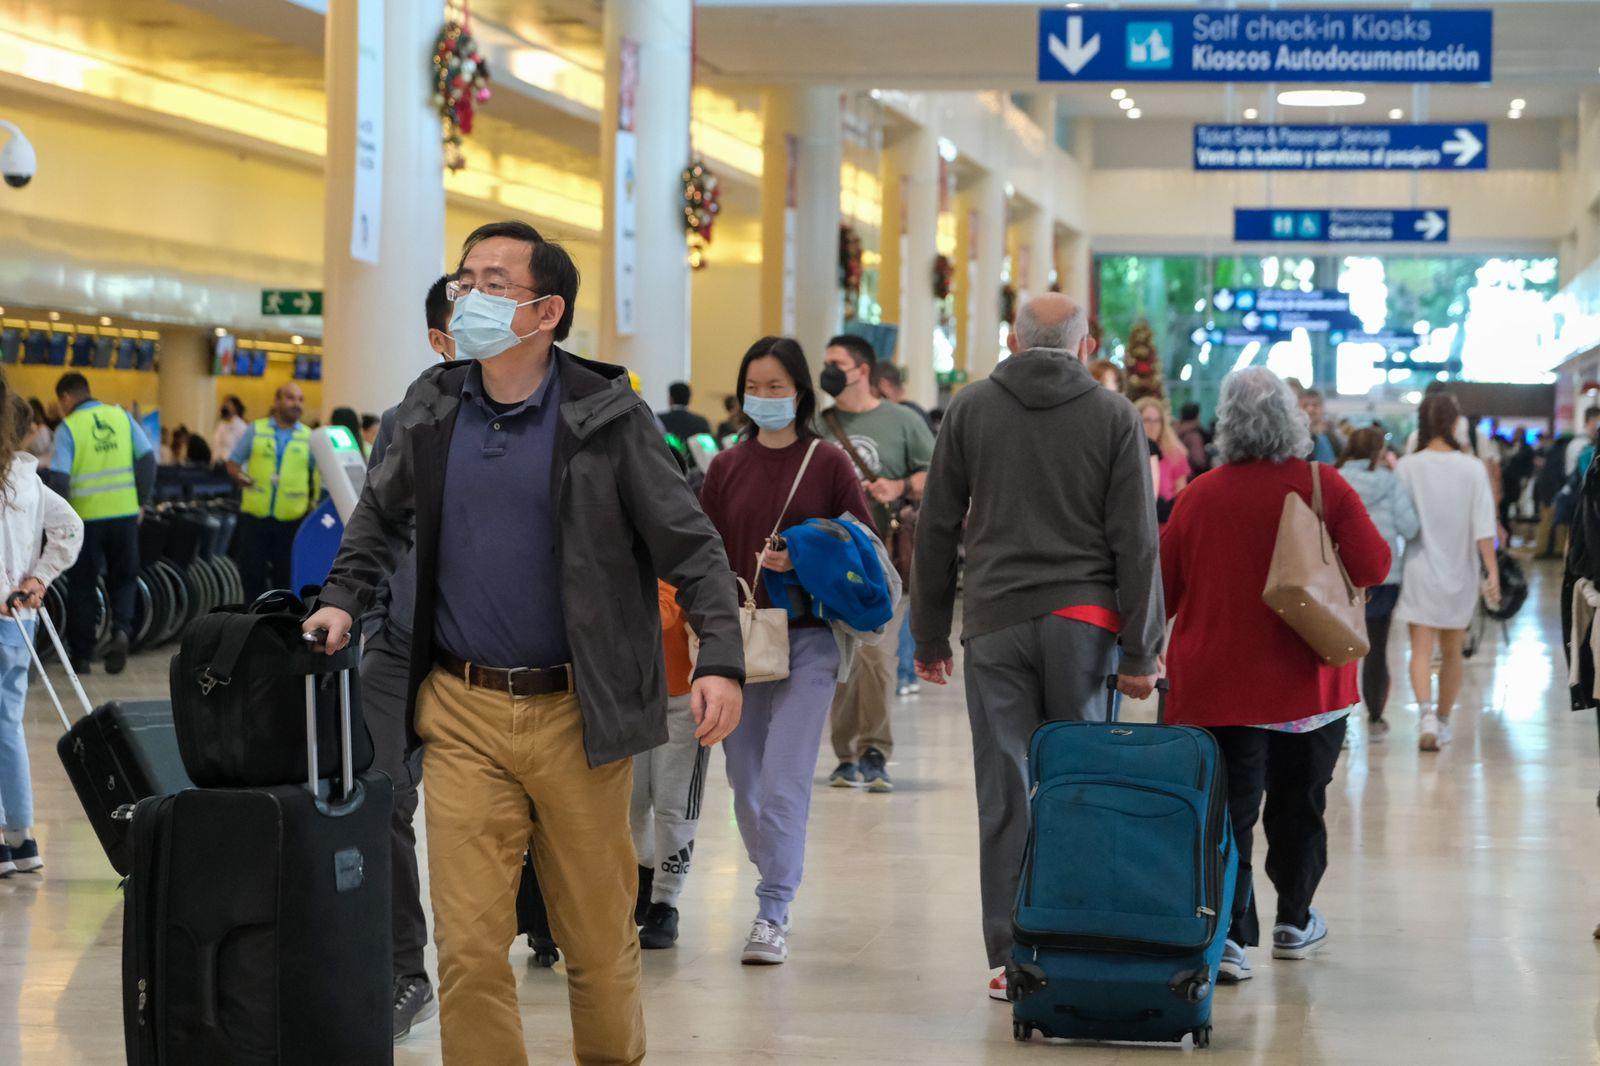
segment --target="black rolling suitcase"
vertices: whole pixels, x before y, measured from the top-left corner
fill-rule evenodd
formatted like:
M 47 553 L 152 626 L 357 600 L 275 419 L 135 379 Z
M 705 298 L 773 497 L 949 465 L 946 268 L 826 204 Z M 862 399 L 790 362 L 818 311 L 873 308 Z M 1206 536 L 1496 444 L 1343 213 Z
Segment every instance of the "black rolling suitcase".
M 191 786 L 179 755 L 170 702 L 166 700 L 113 701 L 94 710 L 71 666 L 48 612 L 42 609 L 38 613 L 39 625 L 45 630 L 86 714 L 75 723 L 69 718 L 19 618 L 12 617 L 29 648 L 37 673 L 66 731 L 57 743 L 57 752 L 109 861 L 119 874 L 126 875 L 131 867 L 127 809 L 146 797 L 167 795 Z
M 393 1062 L 389 823 L 392 797 L 389 779 L 378 772 L 354 775 L 350 758 L 349 672 L 341 676 L 341 790 L 317 779 L 315 679 L 307 678 L 307 780 L 300 784 L 247 788 L 189 789 L 172 796 L 143 800 L 133 811 L 131 832 L 133 868 L 126 885 L 123 955 L 124 1022 L 127 1060 L 133 1066 L 386 1066 Z

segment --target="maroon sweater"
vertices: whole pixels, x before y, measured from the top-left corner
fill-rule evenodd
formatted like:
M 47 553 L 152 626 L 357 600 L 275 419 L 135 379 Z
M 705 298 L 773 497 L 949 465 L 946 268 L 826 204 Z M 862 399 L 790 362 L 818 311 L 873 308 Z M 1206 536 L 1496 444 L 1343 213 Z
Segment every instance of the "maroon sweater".
M 851 461 L 841 449 L 824 441 L 817 448 L 789 507 L 779 515 L 810 444 L 804 437 L 788 447 L 773 450 L 751 438 L 715 456 L 701 492 L 701 505 L 721 536 L 733 571 L 748 583 L 755 575 L 758 555 L 775 525 L 784 530 L 813 518 L 836 518 L 848 512 L 873 529 L 867 502 Z M 763 588 L 757 587 L 757 601 L 761 607 L 771 606 Z

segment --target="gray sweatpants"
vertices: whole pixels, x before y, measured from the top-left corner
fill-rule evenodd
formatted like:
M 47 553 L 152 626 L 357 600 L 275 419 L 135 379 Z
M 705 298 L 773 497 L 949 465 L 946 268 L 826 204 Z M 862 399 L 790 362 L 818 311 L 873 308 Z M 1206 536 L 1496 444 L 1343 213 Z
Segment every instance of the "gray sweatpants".
M 1116 634 L 1095 626 L 1050 615 L 965 641 L 965 685 L 973 742 L 980 835 L 980 876 L 984 939 L 990 967 L 1008 965 L 1013 944 L 1012 916 L 1029 827 L 1027 752 L 1032 733 L 1044 722 L 1055 720 L 1105 720 L 1107 676 L 1116 669 Z
M 708 760 L 708 749 L 702 748 L 696 739 L 689 695 L 670 698 L 668 705 L 668 742 L 652 750 L 633 757 L 633 787 L 630 814 L 633 843 L 639 866 L 654 868 L 652 901 L 676 907 L 690 868 Z

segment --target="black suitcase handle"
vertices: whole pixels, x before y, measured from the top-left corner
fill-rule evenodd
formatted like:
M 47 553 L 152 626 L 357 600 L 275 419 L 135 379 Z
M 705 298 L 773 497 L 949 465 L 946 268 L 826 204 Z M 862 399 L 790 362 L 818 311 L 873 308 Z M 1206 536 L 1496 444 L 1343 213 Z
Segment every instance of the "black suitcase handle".
M 339 670 L 340 745 L 342 784 L 341 802 L 349 802 L 355 791 L 355 776 L 353 770 L 353 756 L 350 667 Z M 306 717 L 306 742 L 308 773 L 307 788 L 314 798 L 319 794 L 317 785 L 319 761 L 317 731 L 317 674 L 307 673 L 305 677 Z M 302 639 L 308 646 L 321 643 L 326 637 L 326 631 L 319 630 L 303 634 Z M 343 658 L 350 649 L 346 649 L 339 657 Z
M 1107 699 L 1107 709 L 1106 722 L 1117 722 L 1117 700 L 1119 675 L 1114 673 L 1106 676 Z M 1169 688 L 1168 679 L 1160 676 L 1155 683 L 1155 690 L 1158 695 L 1158 707 L 1164 707 L 1164 697 Z M 1158 723 L 1164 720 L 1164 710 L 1158 710 Z

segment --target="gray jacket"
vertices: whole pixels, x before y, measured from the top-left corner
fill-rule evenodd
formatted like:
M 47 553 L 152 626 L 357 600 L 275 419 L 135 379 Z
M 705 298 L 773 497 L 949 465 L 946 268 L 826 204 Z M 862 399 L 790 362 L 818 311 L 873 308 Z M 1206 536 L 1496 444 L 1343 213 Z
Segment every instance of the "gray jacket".
M 674 585 L 689 622 L 702 640 L 695 673 L 744 680 L 737 585 L 718 535 L 692 495 L 642 399 L 629 388 L 624 368 L 581 360 L 555 348 L 552 372 L 560 373 L 563 398 L 552 486 L 559 522 L 556 534 L 562 561 L 562 596 L 589 761 L 595 767 L 665 744 L 667 698 L 656 577 Z M 417 580 L 411 644 L 411 698 L 407 713 L 410 746 L 420 743 L 414 732 L 415 692 L 432 668 L 437 563 L 446 463 L 469 361 L 431 367 L 413 384 L 395 414 L 393 441 L 368 479 L 319 600 L 358 617 L 369 606 L 382 579 L 393 571 L 414 535 Z
M 1099 387 L 1081 363 L 1067 352 L 1036 348 L 1004 360 L 988 378 L 965 387 L 950 404 L 936 445 L 918 527 L 913 566 L 912 630 L 921 662 L 949 659 L 958 545 L 965 535 L 964 640 L 1009 627 L 1070 606 L 1095 605 L 1121 613 L 1122 673 L 1154 675 L 1165 629 L 1157 525 L 1147 443 L 1137 411 L 1126 398 Z
M 1420 520 L 1410 493 L 1394 472 L 1383 466 L 1371 471 L 1359 465 L 1339 467 L 1339 473 L 1359 495 L 1372 521 L 1389 546 L 1393 562 L 1383 584 L 1399 584 L 1404 555 L 1404 544 L 1417 538 L 1420 532 Z

